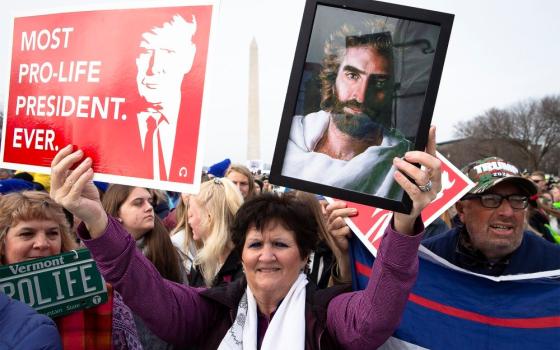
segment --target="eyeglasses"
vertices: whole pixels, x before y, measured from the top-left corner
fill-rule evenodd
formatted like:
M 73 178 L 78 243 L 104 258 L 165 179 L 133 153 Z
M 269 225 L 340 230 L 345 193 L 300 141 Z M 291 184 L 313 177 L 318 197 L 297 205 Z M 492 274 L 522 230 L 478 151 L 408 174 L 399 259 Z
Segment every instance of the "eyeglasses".
M 529 198 L 523 195 L 513 194 L 505 196 L 498 194 L 469 194 L 463 197 L 464 200 L 479 199 L 482 206 L 486 208 L 498 208 L 502 203 L 503 199 L 507 200 L 513 209 L 524 209 L 528 207 L 528 202 Z

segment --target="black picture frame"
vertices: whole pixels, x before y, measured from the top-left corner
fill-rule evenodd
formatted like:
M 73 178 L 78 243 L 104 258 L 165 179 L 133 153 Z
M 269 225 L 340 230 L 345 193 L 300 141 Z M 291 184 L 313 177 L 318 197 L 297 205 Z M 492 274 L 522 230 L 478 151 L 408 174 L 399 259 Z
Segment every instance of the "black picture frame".
M 454 16 L 451 14 L 369 0 L 307 0 L 287 92 L 269 179 L 273 184 L 408 214 L 412 206 L 411 200 L 392 177 L 391 159 L 396 155 L 402 157 L 407 150 L 424 150 L 437 95 Z M 339 143 L 329 143 L 330 127 L 336 119 L 348 132 L 369 145 L 374 145 L 347 161 L 328 156 Z M 356 73 L 351 57 L 359 56 L 371 58 L 371 69 L 360 66 Z M 361 102 L 360 107 L 344 107 L 345 97 Z M 375 42 L 376 48 L 370 48 L 370 56 L 363 55 L 364 51 L 356 47 L 365 46 Z M 359 118 L 351 117 L 359 109 Z M 359 123 L 345 121 L 361 119 Z M 356 144 L 359 150 L 365 143 Z M 369 130 L 365 137 L 363 130 Z

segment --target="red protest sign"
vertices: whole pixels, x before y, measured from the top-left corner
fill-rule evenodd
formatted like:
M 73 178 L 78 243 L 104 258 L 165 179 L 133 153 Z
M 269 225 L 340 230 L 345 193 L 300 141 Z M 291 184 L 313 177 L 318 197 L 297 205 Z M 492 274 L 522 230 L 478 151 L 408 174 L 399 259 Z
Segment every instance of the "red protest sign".
M 214 25 L 213 17 L 215 13 L 212 1 L 191 6 L 113 9 L 57 13 L 18 17 L 13 19 L 9 90 L 2 139 L 1 167 L 49 173 L 51 160 L 59 149 L 70 143 L 82 149 L 92 159 L 97 180 L 188 192 L 198 188 L 201 168 L 199 132 L 204 109 L 204 96 L 208 73 L 209 44 Z
M 441 154 L 437 152 L 437 156 L 442 162 L 442 180 L 441 178 L 442 188 L 433 201 L 423 210 L 422 215 L 423 222 L 426 226 L 433 222 L 436 218 L 442 214 L 470 190 L 475 184 Z
M 435 199 L 423 210 L 422 215 L 423 221 L 426 227 L 450 207 L 475 185 L 467 177 L 441 154 L 437 151 L 437 156 L 442 162 L 442 188 Z M 347 206 L 358 209 L 358 215 L 345 219 L 346 223 L 371 252 L 375 257 L 381 241 L 386 227 L 390 222 L 392 216 L 392 212 L 388 210 L 371 207 L 351 202 L 347 202 Z M 330 197 L 326 199 L 333 201 Z

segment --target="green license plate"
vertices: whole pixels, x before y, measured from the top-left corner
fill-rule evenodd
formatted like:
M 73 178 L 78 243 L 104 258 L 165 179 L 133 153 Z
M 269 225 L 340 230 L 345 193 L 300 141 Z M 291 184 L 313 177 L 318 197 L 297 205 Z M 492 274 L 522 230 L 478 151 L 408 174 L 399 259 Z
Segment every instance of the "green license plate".
M 80 249 L 54 256 L 8 265 L 0 266 L 0 291 L 31 306 L 37 311 L 51 317 L 55 317 L 71 313 L 75 311 L 99 305 L 107 301 L 108 297 L 105 282 L 99 272 L 95 263 L 87 249 Z

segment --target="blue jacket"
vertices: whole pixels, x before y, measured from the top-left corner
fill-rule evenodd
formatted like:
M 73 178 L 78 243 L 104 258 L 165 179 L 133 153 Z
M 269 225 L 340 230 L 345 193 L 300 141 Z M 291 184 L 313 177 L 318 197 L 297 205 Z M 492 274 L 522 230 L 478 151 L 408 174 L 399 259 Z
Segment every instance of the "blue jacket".
M 27 305 L 19 301 L 12 299 L 3 293 L 0 293 L 0 349 L 23 349 L 27 350 L 44 349 L 62 349 L 59 333 L 54 323 L 49 317 L 39 314 Z
M 523 232 L 523 238 L 521 244 L 514 252 L 497 263 L 492 264 L 485 259 L 480 253 L 470 251 L 460 243 L 460 233 L 463 228 L 459 227 L 450 230 L 446 233 L 435 236 L 422 242 L 424 246 L 439 256 L 460 267 L 473 272 L 491 276 L 518 274 L 546 271 L 560 269 L 560 246 L 551 243 L 527 231 Z

